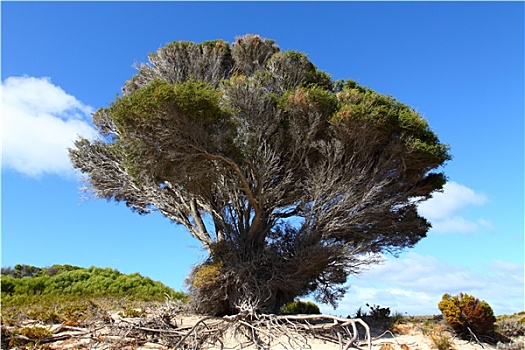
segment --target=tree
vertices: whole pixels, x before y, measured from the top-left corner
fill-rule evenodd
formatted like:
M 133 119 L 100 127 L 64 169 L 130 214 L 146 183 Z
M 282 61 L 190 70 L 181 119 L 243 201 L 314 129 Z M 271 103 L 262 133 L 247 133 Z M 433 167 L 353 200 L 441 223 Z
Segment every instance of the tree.
M 391 97 L 377 93 L 352 81 L 333 81 L 329 75 L 317 69 L 302 52 L 280 51 L 273 41 L 254 35 L 244 35 L 231 44 L 221 40 L 199 43 L 173 42 L 149 55 L 149 63 L 140 65 L 137 74 L 124 84 L 123 92 L 109 107 L 99 109 L 92 118 L 102 137 L 97 140 L 78 139 L 69 154 L 73 165 L 85 174 L 95 196 L 121 202 L 140 214 L 158 211 L 172 221 L 186 227 L 192 236 L 201 241 L 210 258 L 191 272 L 187 282 L 198 312 L 213 314 L 229 314 L 243 312 L 274 312 L 294 298 L 312 293 L 318 301 L 334 305 L 344 294 L 347 277 L 376 262 L 379 252 L 395 254 L 414 245 L 425 236 L 431 224 L 417 214 L 417 203 L 443 188 L 446 178 L 437 169 L 449 159 L 448 146 L 440 142 L 425 120 L 414 110 Z

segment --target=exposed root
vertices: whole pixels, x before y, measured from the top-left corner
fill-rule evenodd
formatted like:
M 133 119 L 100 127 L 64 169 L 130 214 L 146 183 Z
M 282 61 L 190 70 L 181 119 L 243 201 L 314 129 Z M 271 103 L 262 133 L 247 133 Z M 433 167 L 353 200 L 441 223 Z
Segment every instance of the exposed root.
M 359 348 L 364 345 L 371 349 L 370 329 L 366 323 L 360 319 L 349 319 L 326 315 L 291 315 L 287 316 L 264 314 L 239 315 L 221 317 L 205 317 L 186 325 L 176 321 L 182 315 L 171 315 L 170 317 L 155 315 L 142 318 L 120 318 L 115 315 L 109 323 L 98 322 L 81 327 L 53 326 L 53 335 L 40 339 L 33 339 L 11 332 L 12 340 L 17 345 L 24 343 L 47 344 L 49 348 L 59 349 L 62 345 L 70 344 L 76 340 L 84 345 L 104 349 L 119 347 L 124 348 L 129 347 L 147 349 L 248 349 L 313 349 L 312 343 L 315 339 L 337 345 L 341 349 Z M 364 339 L 360 339 L 357 324 L 364 329 Z

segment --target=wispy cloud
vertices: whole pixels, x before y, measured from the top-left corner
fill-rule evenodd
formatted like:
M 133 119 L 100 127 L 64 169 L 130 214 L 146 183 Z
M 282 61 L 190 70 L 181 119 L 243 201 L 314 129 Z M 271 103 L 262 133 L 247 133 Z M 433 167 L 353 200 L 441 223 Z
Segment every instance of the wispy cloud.
M 488 202 L 488 198 L 483 194 L 478 193 L 471 189 L 454 181 L 446 183 L 443 191 L 435 194 L 432 198 L 420 204 L 418 208 L 420 214 L 431 222 L 433 227 L 431 232 L 442 233 L 469 233 L 477 231 L 481 227 L 490 227 L 490 222 L 485 219 L 481 218 L 474 220 L 469 220 L 461 215 L 461 211 L 470 206 L 480 206 Z
M 49 78 L 24 77 L 9 77 L 2 82 L 2 166 L 9 168 L 30 176 L 39 176 L 43 174 L 58 174 L 66 177 L 74 173 L 68 158 L 67 149 L 79 135 L 90 138 L 95 137 L 96 132 L 88 121 L 93 108 L 84 104 L 51 82 Z
M 443 262 L 433 257 L 411 252 L 401 258 L 387 260 L 385 264 L 373 267 L 361 277 L 355 278 L 350 281 L 351 287 L 335 313 L 342 315 L 354 315 L 357 309 L 362 306 L 366 312 L 366 303 L 388 307 L 392 310 L 415 315 L 428 314 L 440 314 L 437 305 L 444 293 L 457 294 L 464 292 L 486 301 L 491 305 L 496 314 L 513 313 L 522 310 L 524 290 L 524 265 L 500 261 L 492 261 L 476 270 Z M 334 313 L 331 309 L 327 307 L 322 311 Z

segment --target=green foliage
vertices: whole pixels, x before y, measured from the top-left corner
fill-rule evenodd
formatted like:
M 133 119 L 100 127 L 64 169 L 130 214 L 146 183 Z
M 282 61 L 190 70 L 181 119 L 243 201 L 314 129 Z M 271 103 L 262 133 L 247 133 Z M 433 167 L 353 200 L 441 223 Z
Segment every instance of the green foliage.
M 116 270 L 91 267 L 87 269 L 78 267 L 55 265 L 49 268 L 36 268 L 41 272 L 31 277 L 27 276 L 20 278 L 7 275 L 1 277 L 2 305 L 22 303 L 30 297 L 44 295 L 80 295 L 88 297 L 98 297 L 115 296 L 135 298 L 145 300 L 163 300 L 167 294 L 178 300 L 187 300 L 187 296 L 183 293 L 175 291 L 159 282 L 154 281 L 137 273 L 126 275 Z
M 440 143 L 436 135 L 430 128 L 426 120 L 418 113 L 405 104 L 399 102 L 391 96 L 380 94 L 370 89 L 359 86 L 354 82 L 350 80 L 337 95 L 340 104 L 339 109 L 332 117 L 332 122 L 352 127 L 365 124 L 367 128 L 374 128 L 377 132 L 378 142 L 385 143 L 393 137 L 400 138 L 410 152 L 410 160 L 416 161 L 433 159 L 432 164 L 439 164 L 451 159 L 448 145 Z
M 388 307 L 382 307 L 378 305 L 371 305 L 367 303 L 366 305 L 370 311 L 364 311 L 362 307 L 359 307 L 356 311 L 355 318 L 363 318 L 369 321 L 371 320 L 386 325 L 387 329 L 393 332 L 397 332 L 397 326 L 405 322 L 405 316 L 401 313 L 397 311 L 391 313 L 391 309 Z
M 320 310 L 318 306 L 314 303 L 310 301 L 306 302 L 297 300 L 291 302 L 284 305 L 280 311 L 284 314 L 320 314 Z
M 220 94 L 219 90 L 215 89 L 205 82 L 200 82 L 189 81 L 174 85 L 174 93 L 176 97 L 176 102 L 180 112 L 185 114 L 194 118 L 196 122 L 199 122 L 205 125 L 211 125 L 217 121 L 224 117 L 224 112 L 221 108 L 219 102 Z
M 19 346 L 23 349 L 29 349 L 34 347 L 38 345 L 41 340 L 52 335 L 51 331 L 42 327 L 37 326 L 33 327 L 25 327 L 21 329 L 15 331 L 10 334 L 2 334 L 2 338 L 5 337 L 10 339 L 6 342 L 9 348 L 18 348 Z M 15 337 L 18 335 L 23 336 L 24 338 Z
M 146 313 L 145 310 L 144 310 L 140 308 L 136 308 L 129 306 L 122 312 L 118 312 L 121 317 L 130 318 L 136 318 L 145 316 Z
M 494 332 L 494 324 L 496 320 L 492 309 L 488 303 L 480 300 L 468 294 L 461 293 L 453 297 L 449 294 L 444 294 L 441 301 L 439 302 L 438 307 L 442 313 L 446 322 L 453 327 L 455 331 L 464 336 L 470 335 L 469 329 L 477 335 L 492 335 Z
M 1 272 L 2 276 L 11 276 L 19 278 L 24 277 L 30 277 L 41 274 L 41 269 L 33 266 L 26 265 L 20 264 L 16 264 L 13 268 L 10 267 L 2 268 Z
M 335 112 L 337 108 L 337 99 L 333 94 L 317 86 L 313 86 L 311 87 L 301 87 L 294 91 L 289 91 L 284 94 L 281 99 L 284 102 L 279 106 L 282 108 L 289 111 L 311 109 L 328 116 Z
M 124 317 L 137 317 L 142 314 L 141 310 L 152 309 L 165 304 L 166 299 L 161 300 L 141 299 L 137 297 L 133 298 L 128 298 L 119 296 L 92 297 L 81 295 L 47 295 L 2 297 L 1 321 L 3 325 L 18 325 L 22 322 L 29 320 L 36 320 L 42 323 L 47 324 L 67 323 L 71 325 L 80 324 L 94 320 L 105 320 L 109 317 L 108 313 L 120 310 L 120 314 Z
M 37 341 L 49 336 L 53 335 L 52 334 L 48 329 L 41 327 L 26 327 L 20 330 L 20 334 L 29 338 Z
M 438 169 L 450 158 L 448 145 L 443 144 L 418 112 L 390 96 L 378 93 L 353 81 L 332 81 L 330 75 L 318 69 L 303 52 L 280 51 L 273 41 L 249 34 L 238 38 L 230 45 L 220 40 L 201 43 L 174 42 L 149 55 L 149 64 L 140 65 L 138 74 L 124 84 L 123 94 L 107 108 L 99 109 L 93 118 L 94 124 L 106 138 L 95 141 L 79 139 L 69 153 L 74 166 L 86 175 L 96 196 L 124 203 L 140 214 L 158 211 L 174 222 L 182 225 L 207 248 L 209 261 L 224 264 L 220 267 L 207 264 L 192 274 L 189 283 L 195 304 L 205 306 L 203 312 L 221 314 L 239 312 L 240 307 L 257 312 L 278 312 L 283 304 L 297 297 L 312 293 L 316 300 L 334 305 L 344 295 L 347 278 L 365 266 L 377 262 L 376 253 L 396 253 L 413 246 L 426 235 L 431 224 L 417 212 L 417 202 L 431 197 L 433 192 L 442 189 L 447 178 Z M 101 278 L 95 284 L 118 294 L 139 288 L 135 281 L 119 279 L 106 286 Z M 67 292 L 78 293 L 85 282 L 79 274 L 75 283 Z M 35 293 L 45 293 L 35 287 Z
M 119 99 L 113 103 L 110 110 L 112 119 L 119 125 L 125 129 L 142 125 L 147 122 L 151 123 L 153 119 L 159 119 L 165 121 L 186 118 L 190 118 L 192 122 L 209 126 L 223 118 L 225 114 L 219 105 L 220 92 L 204 82 L 189 81 L 171 84 L 161 80 L 155 80 L 142 89 L 133 92 Z
M 55 265 L 49 268 L 24 268 L 24 271 L 33 271 L 30 278 L 28 274 L 16 273 L 1 276 L 2 324 L 15 324 L 28 319 L 33 319 L 45 323 L 58 323 L 67 322 L 80 323 L 85 320 L 103 315 L 108 307 L 100 307 L 107 303 L 108 298 L 115 301 L 110 302 L 112 308 L 122 300 L 128 302 L 157 302 L 164 301 L 167 295 L 173 300 L 187 301 L 188 297 L 185 293 L 177 292 L 159 282 L 154 281 L 137 273 L 128 275 L 121 273 L 116 269 L 91 267 L 87 269 L 68 265 Z M 125 314 L 132 312 L 126 309 Z M 9 267 L 4 270 L 9 271 Z
M 354 317 L 357 318 L 361 318 L 365 316 L 366 316 L 366 310 L 364 313 L 362 308 L 361 306 L 356 310 L 355 315 Z M 349 316 L 348 314 L 347 318 L 351 318 L 350 314 Z
M 40 304 L 41 298 L 31 298 L 27 299 L 35 302 L 34 306 L 27 312 L 27 316 L 31 319 L 37 320 L 41 322 L 50 324 L 63 322 L 68 319 L 59 311 L 55 305 L 52 306 L 46 303 Z M 6 308 L 10 306 L 9 300 L 6 304 Z

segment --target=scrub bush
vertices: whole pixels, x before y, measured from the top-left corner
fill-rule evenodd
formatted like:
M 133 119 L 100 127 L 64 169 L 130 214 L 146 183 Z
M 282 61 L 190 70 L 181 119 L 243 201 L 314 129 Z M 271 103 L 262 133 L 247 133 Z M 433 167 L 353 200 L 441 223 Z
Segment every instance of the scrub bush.
M 187 301 L 188 297 L 185 293 L 175 291 L 160 282 L 154 281 L 137 273 L 125 274 L 113 269 L 92 267 L 84 268 L 68 265 L 54 265 L 49 268 L 42 268 L 26 265 L 17 265 L 13 268 L 3 268 L 1 272 L 6 272 L 0 280 L 3 305 L 17 303 L 16 299 L 50 295 L 57 296 L 72 295 L 88 297 L 105 297 L 109 296 L 134 298 L 141 300 L 164 300 L 166 295 L 182 301 Z
M 494 324 L 496 320 L 492 309 L 488 303 L 480 300 L 468 294 L 461 293 L 455 297 L 448 294 L 444 294 L 441 301 L 439 302 L 438 307 L 442 313 L 447 324 L 449 324 L 459 335 L 466 336 L 470 334 L 469 329 L 478 336 L 483 335 L 493 336 L 494 332 Z
M 209 287 L 213 285 L 217 282 L 219 278 L 222 265 L 221 263 L 211 263 L 209 264 L 204 264 L 198 267 L 194 272 L 193 279 L 192 277 L 191 283 L 192 283 L 191 287 L 198 288 L 204 288 Z
M 299 300 L 296 300 L 284 305 L 282 308 L 282 313 L 285 314 L 320 314 L 320 310 L 318 306 L 314 303 L 309 301 L 308 302 L 304 302 Z
M 119 312 L 119 316 L 127 318 L 137 318 L 142 317 L 146 315 L 146 311 L 141 308 L 136 308 L 129 306 L 127 306 L 125 310 L 123 312 Z
M 514 337 L 525 336 L 525 321 L 519 320 L 503 320 L 499 322 L 498 323 L 497 328 L 499 333 L 507 337 Z
M 390 315 L 390 308 L 386 307 L 380 307 L 379 305 L 375 305 L 371 306 L 368 304 L 365 305 L 370 308 L 370 312 L 369 314 L 372 318 L 377 319 L 387 319 Z

